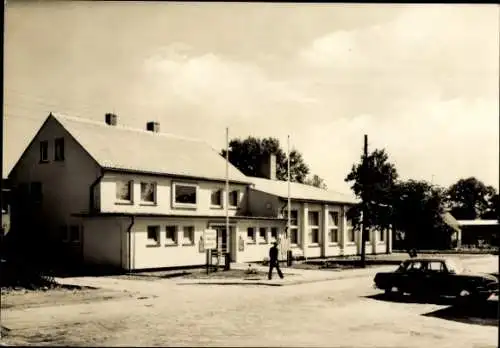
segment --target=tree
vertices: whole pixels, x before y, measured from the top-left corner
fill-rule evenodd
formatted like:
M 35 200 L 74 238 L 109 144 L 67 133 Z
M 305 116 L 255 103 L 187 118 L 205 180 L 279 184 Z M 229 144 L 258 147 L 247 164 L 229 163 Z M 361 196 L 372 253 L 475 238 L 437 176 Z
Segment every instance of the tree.
M 327 186 L 322 178 L 317 175 L 313 175 L 313 177 L 311 178 L 306 179 L 305 184 L 327 190 Z
M 390 162 L 387 154 L 384 149 L 376 149 L 366 157 L 366 167 L 363 166 L 364 160 L 364 155 L 362 155 L 359 163 L 353 165 L 350 172 L 345 179 L 346 182 L 352 182 L 351 188 L 357 197 L 365 200 L 366 207 L 365 209 L 366 215 L 363 223 L 370 229 L 387 229 L 391 223 L 392 210 L 391 208 L 393 191 L 395 183 L 398 177 L 397 171 L 394 165 Z M 353 227 L 358 231 L 361 223 L 362 203 L 354 206 L 348 211 L 347 216 L 352 222 Z
M 446 224 L 443 218 L 444 210 L 445 190 L 432 185 L 425 181 L 408 180 L 399 182 L 395 185 L 393 195 L 393 221 L 396 228 L 400 231 L 404 231 L 404 242 L 407 249 L 446 248 L 450 247 L 452 228 Z
M 470 177 L 468 178 L 459 180 L 455 184 L 451 185 L 447 191 L 448 197 L 448 204 L 450 205 L 452 214 L 456 219 L 475 219 L 482 216 L 492 209 L 492 204 L 494 204 L 495 195 L 497 195 L 495 188 L 486 185 L 482 182 L 474 177 Z
M 262 156 L 266 156 L 273 153 L 276 157 L 276 178 L 279 180 L 287 180 L 287 157 L 285 152 L 281 147 L 278 139 L 270 137 L 262 139 L 251 136 L 245 139 L 232 139 L 229 143 L 229 162 L 239 169 L 242 173 L 248 176 L 261 177 L 260 167 Z M 309 172 L 309 169 L 304 160 L 301 153 L 294 149 L 290 151 L 290 180 L 294 182 L 304 183 Z M 221 154 L 224 158 L 226 155 L 226 151 L 222 149 Z
M 487 210 L 481 216 L 482 219 L 493 219 L 500 220 L 500 200 L 498 192 L 497 194 L 493 195 L 489 201 Z

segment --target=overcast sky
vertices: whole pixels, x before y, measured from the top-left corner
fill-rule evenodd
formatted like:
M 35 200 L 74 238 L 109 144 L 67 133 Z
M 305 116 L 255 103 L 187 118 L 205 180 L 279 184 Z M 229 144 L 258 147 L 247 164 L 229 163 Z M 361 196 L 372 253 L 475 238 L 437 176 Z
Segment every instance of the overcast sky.
M 231 137 L 278 137 L 285 148 L 287 133 L 291 136 L 292 146 L 302 153 L 312 172 L 324 178 L 330 188 L 345 191 L 344 177 L 361 154 L 364 134 L 368 134 L 370 149 L 385 148 L 403 178 L 434 180 L 434 184 L 449 185 L 461 177 L 474 176 L 498 188 L 499 170 L 499 9 L 496 5 L 374 5 L 234 3 L 58 2 L 32 4 L 9 2 L 6 15 L 5 82 L 6 139 L 4 164 L 8 171 L 50 110 L 103 121 L 105 112 L 114 111 L 122 124 L 143 128 L 148 120 L 160 121 L 162 131 L 205 139 L 217 148 L 225 145 L 225 126 L 229 127 Z

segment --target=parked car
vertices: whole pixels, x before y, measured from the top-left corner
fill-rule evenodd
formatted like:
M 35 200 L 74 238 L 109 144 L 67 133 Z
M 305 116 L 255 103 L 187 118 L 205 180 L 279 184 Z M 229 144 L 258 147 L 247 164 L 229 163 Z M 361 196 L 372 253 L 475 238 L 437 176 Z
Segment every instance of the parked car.
M 408 293 L 412 295 L 423 296 L 452 296 L 467 299 L 482 300 L 486 300 L 493 294 L 498 294 L 499 282 L 498 278 L 493 275 L 482 273 L 473 273 L 469 271 L 463 266 L 459 260 L 452 258 L 411 258 L 401 263 L 399 267 L 393 272 L 380 272 L 375 275 L 374 280 L 374 284 L 376 288 L 383 290 L 388 294 L 395 292 L 401 294 Z

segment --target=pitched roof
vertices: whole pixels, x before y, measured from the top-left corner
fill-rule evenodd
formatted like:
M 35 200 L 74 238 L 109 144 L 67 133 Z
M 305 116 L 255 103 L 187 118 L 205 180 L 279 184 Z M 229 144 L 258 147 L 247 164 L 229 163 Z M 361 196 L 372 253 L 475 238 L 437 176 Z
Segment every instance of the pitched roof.
M 441 215 L 441 216 L 443 220 L 445 223 L 456 231 L 458 231 L 460 230 L 460 226 L 459 221 L 456 220 L 453 215 L 449 212 L 446 212 Z
M 346 194 L 330 190 L 326 190 L 312 186 L 294 182 L 290 182 L 290 199 L 322 202 L 355 204 L 359 202 L 359 200 L 351 194 Z M 288 198 L 288 182 L 279 180 L 271 180 L 263 178 L 249 177 L 254 185 L 254 189 L 260 191 L 274 195 L 284 199 Z
M 155 133 L 150 131 L 131 128 L 117 125 L 112 127 L 104 122 L 100 122 L 55 114 L 48 116 L 55 118 L 96 161 L 103 168 L 164 175 L 176 175 L 197 178 L 216 180 L 226 180 L 226 165 L 225 160 L 214 148 L 204 141 L 163 133 Z M 229 180 L 233 182 L 249 183 L 248 178 L 235 167 L 229 163 Z
M 496 220 L 477 219 L 475 220 L 457 220 L 458 224 L 461 226 L 492 226 L 499 225 L 499 222 Z

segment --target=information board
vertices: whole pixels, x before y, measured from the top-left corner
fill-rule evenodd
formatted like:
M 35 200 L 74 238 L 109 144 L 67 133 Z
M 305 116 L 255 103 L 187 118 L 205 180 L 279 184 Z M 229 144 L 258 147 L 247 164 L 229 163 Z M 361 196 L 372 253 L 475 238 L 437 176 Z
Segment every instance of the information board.
M 211 249 L 216 249 L 217 247 L 217 231 L 214 229 L 206 229 L 204 232 L 204 239 L 203 237 L 204 243 L 204 247 L 206 250 Z

